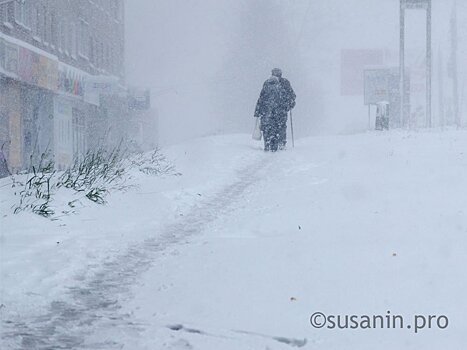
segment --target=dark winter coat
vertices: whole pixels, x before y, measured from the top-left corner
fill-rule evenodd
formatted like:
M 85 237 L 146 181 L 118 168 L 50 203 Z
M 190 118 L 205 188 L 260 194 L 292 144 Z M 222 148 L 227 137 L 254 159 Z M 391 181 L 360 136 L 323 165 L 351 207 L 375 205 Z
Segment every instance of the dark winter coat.
M 291 109 L 295 107 L 295 102 L 296 96 L 291 86 L 290 82 L 286 79 L 273 76 L 264 83 L 255 111 L 255 117 L 261 118 L 261 123 L 263 126 L 268 124 L 275 123 L 274 124 L 283 122 L 283 119 L 287 120 L 287 114 Z

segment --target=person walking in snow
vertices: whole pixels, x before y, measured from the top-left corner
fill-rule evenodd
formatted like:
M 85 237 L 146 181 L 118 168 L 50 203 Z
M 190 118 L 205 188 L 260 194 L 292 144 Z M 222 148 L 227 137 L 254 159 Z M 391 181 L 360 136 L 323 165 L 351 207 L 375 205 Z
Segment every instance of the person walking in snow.
M 292 110 L 295 106 L 295 102 L 296 96 L 289 81 L 282 77 L 282 72 L 279 68 L 272 69 L 272 76 L 264 83 L 255 111 L 255 117 L 261 119 L 261 130 L 263 133 L 265 151 L 270 151 L 274 152 L 280 149 L 285 149 L 287 141 L 287 128 L 288 112 Z

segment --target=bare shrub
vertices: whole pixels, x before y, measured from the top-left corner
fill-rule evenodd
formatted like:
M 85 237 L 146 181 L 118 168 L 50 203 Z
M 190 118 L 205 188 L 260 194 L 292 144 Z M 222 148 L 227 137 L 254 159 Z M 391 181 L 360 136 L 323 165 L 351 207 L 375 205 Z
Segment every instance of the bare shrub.
M 12 177 L 12 187 L 21 189 L 14 193 L 19 196 L 19 203 L 14 206 L 14 213 L 25 211 L 30 211 L 47 218 L 54 216 L 55 210 L 51 207 L 54 196 L 60 189 L 71 190 L 73 195 L 80 194 L 86 199 L 98 204 L 105 204 L 107 195 L 113 191 L 120 191 L 130 187 L 124 184 L 130 177 L 130 171 L 135 169 L 147 175 L 157 176 L 164 175 L 181 175 L 175 172 L 175 168 L 158 149 L 150 153 L 139 153 L 131 154 L 120 144 L 109 150 L 103 147 L 89 151 L 82 157 L 78 159 L 65 171 L 59 173 L 53 169 L 55 165 L 47 151 L 42 155 L 39 164 L 31 167 L 29 171 Z M 67 201 L 69 209 L 61 212 L 66 215 L 73 212 L 79 198 Z

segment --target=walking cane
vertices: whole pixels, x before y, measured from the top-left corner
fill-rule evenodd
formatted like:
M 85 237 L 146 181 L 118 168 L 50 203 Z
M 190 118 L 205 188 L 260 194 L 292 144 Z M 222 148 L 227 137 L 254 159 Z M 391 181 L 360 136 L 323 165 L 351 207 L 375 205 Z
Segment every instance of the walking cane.
M 294 142 L 294 135 L 293 122 L 293 118 L 292 109 L 290 112 L 290 117 L 291 133 L 292 141 L 292 145 L 293 149 L 295 147 Z

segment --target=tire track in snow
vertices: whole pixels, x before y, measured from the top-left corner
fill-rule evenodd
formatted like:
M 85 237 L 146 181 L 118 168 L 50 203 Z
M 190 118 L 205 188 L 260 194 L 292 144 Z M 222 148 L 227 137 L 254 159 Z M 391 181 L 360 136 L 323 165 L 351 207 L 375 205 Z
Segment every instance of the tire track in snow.
M 110 340 L 104 340 L 98 344 L 85 344 L 86 336 L 93 333 L 97 322 L 102 322 L 123 332 L 135 332 L 143 326 L 132 322 L 129 316 L 120 314 L 121 304 L 129 295 L 131 287 L 136 284 L 141 274 L 150 269 L 157 260 L 158 255 L 169 247 L 202 232 L 208 225 L 219 217 L 230 213 L 234 204 L 239 201 L 247 189 L 259 179 L 259 172 L 269 165 L 270 157 L 255 158 L 256 163 L 237 172 L 238 180 L 223 189 L 204 203 L 195 207 L 186 215 L 178 221 L 165 227 L 159 235 L 147 239 L 140 243 L 130 246 L 125 253 L 116 256 L 102 263 L 98 271 L 89 277 L 75 276 L 76 284 L 68 288 L 68 292 L 63 299 L 51 302 L 46 313 L 30 319 L 6 319 L 3 323 L 3 333 L 1 337 L 8 347 L 3 349 L 51 350 L 60 349 L 121 349 L 122 345 Z

